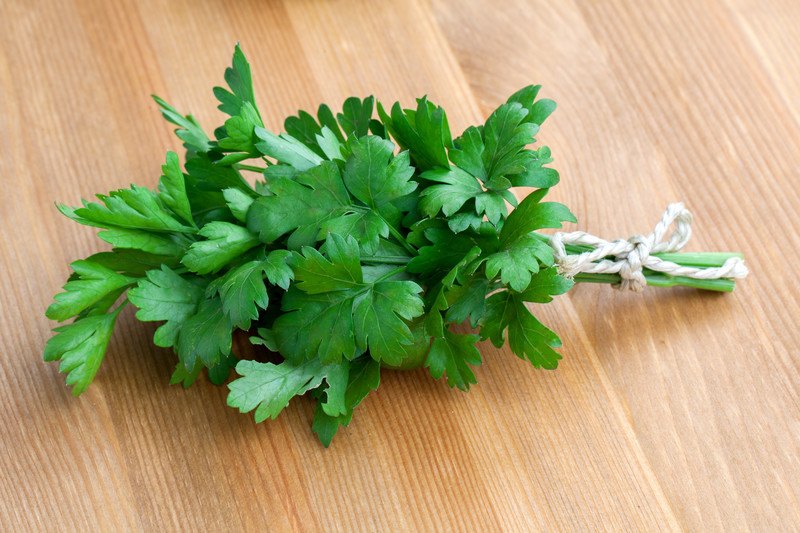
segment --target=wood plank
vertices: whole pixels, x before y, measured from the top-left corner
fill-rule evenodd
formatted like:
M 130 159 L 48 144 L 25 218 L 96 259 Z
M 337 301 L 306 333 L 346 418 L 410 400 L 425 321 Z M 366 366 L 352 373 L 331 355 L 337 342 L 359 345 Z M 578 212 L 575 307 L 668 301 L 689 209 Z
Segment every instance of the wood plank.
M 654 9 L 641 9 L 629 2 L 511 3 L 507 9 L 487 12 L 479 2 L 467 2 L 455 11 L 444 2 L 434 2 L 436 15 L 486 112 L 504 94 L 527 82 L 544 83 L 546 93 L 563 104 L 541 137 L 551 143 L 564 179 L 558 191 L 578 213 L 582 228 L 615 238 L 648 229 L 669 200 L 686 199 L 697 218 L 694 250 L 730 249 L 743 250 L 754 273 L 733 295 L 723 297 L 687 291 L 649 291 L 644 295 L 617 294 L 602 287 L 581 287 L 571 293 L 572 301 L 608 375 L 630 411 L 636 433 L 682 525 L 695 530 L 740 529 L 779 529 L 798 522 L 797 454 L 798 386 L 797 279 L 780 264 L 797 258 L 797 233 L 786 214 L 797 211 L 798 128 L 796 99 L 790 101 L 791 81 L 782 73 L 798 71 L 798 56 L 788 47 L 752 48 L 727 9 L 713 2 L 673 2 Z M 790 19 L 798 14 L 794 3 L 779 12 L 752 3 L 739 20 L 781 22 L 771 33 L 773 46 L 792 35 Z M 481 28 L 492 28 L 493 39 L 468 38 Z
M 631 4 L 510 2 L 501 8 L 478 2 L 261 1 L 215 2 L 148 0 L 129 2 L 12 0 L 0 6 L 0 172 L 5 182 L 0 202 L 0 333 L 7 355 L 0 358 L 0 407 L 7 416 L 0 428 L 0 529 L 263 530 L 613 530 L 778 528 L 798 521 L 798 389 L 797 282 L 777 265 L 780 242 L 795 259 L 799 236 L 783 220 L 800 204 L 792 179 L 800 156 L 796 105 L 790 105 L 791 82 L 780 83 L 781 65 L 798 68 L 780 45 L 748 27 L 738 7 L 675 5 L 644 12 Z M 71 397 L 55 367 L 40 360 L 51 326 L 42 313 L 67 274 L 67 262 L 104 248 L 91 230 L 65 221 L 51 206 L 129 184 L 155 185 L 166 149 L 181 149 L 147 95 L 154 91 L 210 128 L 221 119 L 209 88 L 220 83 L 235 41 L 241 41 L 253 67 L 257 98 L 270 128 L 280 129 L 284 115 L 326 101 L 335 105 L 354 93 L 410 103 L 424 93 L 447 108 L 454 132 L 480 120 L 513 91 L 533 80 L 562 105 L 540 138 L 552 147 L 565 180 L 553 194 L 578 212 L 582 227 L 615 237 L 650 227 L 668 202 L 685 193 L 700 220 L 694 249 L 743 248 L 757 273 L 732 296 L 716 297 L 689 291 L 649 291 L 644 295 L 621 295 L 605 287 L 583 287 L 536 312 L 565 339 L 564 361 L 556 372 L 536 371 L 507 351 L 484 343 L 477 385 L 466 395 L 432 380 L 425 371 L 384 373 L 381 388 L 360 406 L 352 424 L 324 451 L 310 431 L 311 401 L 296 400 L 278 420 L 259 425 L 225 406 L 225 389 L 202 382 L 187 390 L 167 385 L 175 356 L 152 345 L 153 327 L 124 312 L 97 380 L 79 400 Z M 690 38 L 699 52 L 680 47 Z

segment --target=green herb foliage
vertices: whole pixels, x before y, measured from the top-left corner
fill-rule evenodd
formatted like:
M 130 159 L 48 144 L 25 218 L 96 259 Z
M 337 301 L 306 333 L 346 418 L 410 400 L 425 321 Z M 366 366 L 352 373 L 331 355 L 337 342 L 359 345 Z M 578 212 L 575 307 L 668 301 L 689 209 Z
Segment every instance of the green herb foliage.
M 139 320 L 159 322 L 154 344 L 173 349 L 179 361 L 170 382 L 190 386 L 205 369 L 212 383 L 229 383 L 228 404 L 242 412 L 253 412 L 257 422 L 278 416 L 294 396 L 307 394 L 318 403 L 312 428 L 326 447 L 338 429 L 349 424 L 355 407 L 379 385 L 381 369 L 427 367 L 433 377 L 465 391 L 476 382 L 474 368 L 483 362 L 476 343 L 487 339 L 499 347 L 508 339 L 512 352 L 539 368 L 556 368 L 560 339 L 531 314 L 529 302 L 544 303 L 572 288 L 572 282 L 557 275 L 550 247 L 533 232 L 576 220 L 564 205 L 542 200 L 558 179 L 547 147 L 531 148 L 536 134 L 556 104 L 537 97 L 539 86 L 525 87 L 494 111 L 483 125 L 473 126 L 454 139 L 444 110 L 422 97 L 413 109 L 378 104 L 373 97 L 347 99 L 338 114 L 323 104 L 315 114 L 303 111 L 285 120 L 285 133 L 269 132 L 256 105 L 250 67 L 238 45 L 225 76 L 227 87 L 213 89 L 227 118 L 210 138 L 191 115 L 183 115 L 159 97 L 154 100 L 187 149 L 183 168 L 177 154 L 168 151 L 156 189 L 135 186 L 101 195 L 77 208 L 58 206 L 61 212 L 78 223 L 102 229 L 98 235 L 114 249 L 72 263 L 73 274 L 47 311 L 47 317 L 63 322 L 45 348 L 45 360 L 59 362 L 75 395 L 82 393 L 96 376 L 121 308 L 131 302 Z M 250 332 L 250 341 L 275 353 L 276 364 L 240 359 L 232 351 L 235 331 Z M 518 204 L 515 186 L 536 189 Z

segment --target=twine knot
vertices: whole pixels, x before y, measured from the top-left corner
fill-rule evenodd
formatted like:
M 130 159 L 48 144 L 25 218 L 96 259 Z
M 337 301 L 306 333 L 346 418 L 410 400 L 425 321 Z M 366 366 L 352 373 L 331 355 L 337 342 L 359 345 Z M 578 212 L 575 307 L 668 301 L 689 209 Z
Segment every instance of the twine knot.
M 550 242 L 559 273 L 570 278 L 580 273 L 619 274 L 621 281 L 619 288 L 640 291 L 646 286 L 646 279 L 643 272 L 643 268 L 673 276 L 680 276 L 699 279 L 744 278 L 748 272 L 743 259 L 736 257 L 728 258 L 722 266 L 705 268 L 684 266 L 660 258 L 652 254 L 677 252 L 682 249 L 691 237 L 692 214 L 680 203 L 673 203 L 668 206 L 664 214 L 651 233 L 647 236 L 637 235 L 625 240 L 608 241 L 582 231 L 567 233 L 560 232 L 553 235 Z M 566 245 L 576 245 L 592 248 L 578 255 L 567 255 Z M 664 239 L 668 230 L 674 224 L 675 228 L 666 241 Z

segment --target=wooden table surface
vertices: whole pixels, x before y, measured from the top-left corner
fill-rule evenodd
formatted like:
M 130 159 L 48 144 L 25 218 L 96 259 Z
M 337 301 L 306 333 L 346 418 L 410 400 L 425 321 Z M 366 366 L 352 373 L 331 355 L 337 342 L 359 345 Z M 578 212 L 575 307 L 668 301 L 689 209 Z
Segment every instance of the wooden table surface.
M 800 5 L 794 0 L 756 0 L 637 2 L 568 0 L 560 2 L 398 1 L 200 1 L 4 0 L 0 5 L 0 262 L 0 414 L 0 530 L 101 530 L 540 530 L 787 530 L 800 528 L 799 285 L 788 264 L 800 265 L 800 153 Z M 155 185 L 165 150 L 180 147 L 148 96 L 154 91 L 209 126 L 220 120 L 210 88 L 220 82 L 235 42 L 240 40 L 252 63 L 258 99 L 270 127 L 278 130 L 285 115 L 354 94 L 408 102 L 425 93 L 448 110 L 454 132 L 482 119 L 514 90 L 534 82 L 561 105 L 539 138 L 552 149 L 563 180 L 553 193 L 578 215 L 580 228 L 613 238 L 648 231 L 670 201 L 685 200 L 695 215 L 696 233 L 689 250 L 742 250 L 753 273 L 731 296 L 662 288 L 629 295 L 603 286 L 581 286 L 538 312 L 564 338 L 563 361 L 557 371 L 537 371 L 507 351 L 484 344 L 478 385 L 465 395 L 421 372 L 384 374 L 382 386 L 358 409 L 354 421 L 325 451 L 309 430 L 312 402 L 296 400 L 277 421 L 259 424 L 225 406 L 226 390 L 203 382 L 188 390 L 167 385 L 175 356 L 152 345 L 153 324 L 139 324 L 126 309 L 95 383 L 78 400 L 71 397 L 56 366 L 42 363 L 41 351 L 53 325 L 42 313 L 68 274 L 67 262 L 104 248 L 92 231 L 65 220 L 52 205 L 135 183 Z

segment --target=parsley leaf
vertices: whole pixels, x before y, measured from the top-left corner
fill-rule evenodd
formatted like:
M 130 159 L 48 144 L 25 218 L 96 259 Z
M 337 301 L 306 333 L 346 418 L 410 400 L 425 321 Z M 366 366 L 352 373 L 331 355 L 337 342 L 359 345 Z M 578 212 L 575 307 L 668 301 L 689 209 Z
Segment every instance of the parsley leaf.
M 154 342 L 157 346 L 169 347 L 175 344 L 180 329 L 189 317 L 193 316 L 196 312 L 205 290 L 205 282 L 197 278 L 185 278 L 163 264 L 161 268 L 148 271 L 146 278 L 139 281 L 136 287 L 128 291 L 128 300 L 139 309 L 136 314 L 137 319 L 144 321 L 165 321 L 166 323 L 159 327 L 154 334 Z
M 187 242 L 179 239 L 174 235 L 163 233 L 158 233 L 142 230 L 119 228 L 112 228 L 98 232 L 98 237 L 111 244 L 116 248 L 139 250 L 153 254 L 167 256 L 182 256 L 187 246 Z
M 368 136 L 359 139 L 355 139 L 348 144 L 351 153 L 346 162 L 343 178 L 345 185 L 353 196 L 368 206 L 376 209 L 391 201 L 411 193 L 418 187 L 415 182 L 409 181 L 413 174 L 414 170 L 409 164 L 408 152 L 404 152 L 393 158 L 394 145 L 390 142 L 376 136 Z
M 563 221 L 576 222 L 574 215 L 562 204 L 554 202 L 539 202 L 548 190 L 542 189 L 531 194 L 522 201 L 519 205 L 507 218 L 500 233 L 500 240 L 504 246 L 518 241 L 535 230 L 545 228 L 560 228 Z
M 337 166 L 330 162 L 325 162 L 299 175 L 294 179 L 275 179 L 268 186 L 271 195 L 257 198 L 248 212 L 247 224 L 251 231 L 258 232 L 260 240 L 269 244 L 288 232 L 294 232 L 288 241 L 289 248 L 298 248 L 303 245 L 310 245 L 315 241 L 323 222 L 331 218 L 335 211 L 351 203 Z
M 160 198 L 167 207 L 189 224 L 194 226 L 194 222 L 191 209 L 187 195 L 184 176 L 182 172 L 177 154 L 171 151 L 167 153 L 165 165 L 162 166 L 162 176 L 159 182 L 158 189 Z
M 477 383 L 475 377 L 469 365 L 481 365 L 481 358 L 480 353 L 474 344 L 479 340 L 479 335 L 459 334 L 446 330 L 443 337 L 435 338 L 432 344 L 425 363 L 434 378 L 439 380 L 446 372 L 448 385 L 467 391 L 470 385 Z
M 59 372 L 68 373 L 66 384 L 72 386 L 72 394 L 77 396 L 84 392 L 95 376 L 104 357 L 117 317 L 123 306 L 121 306 L 111 313 L 81 318 L 70 324 L 55 328 L 56 335 L 47 342 L 44 351 L 44 360 L 49 362 L 54 361 L 60 361 Z
M 378 113 L 386 129 L 402 148 L 409 150 L 415 166 L 422 171 L 438 167 L 449 168 L 449 161 L 446 150 L 452 147 L 452 142 L 449 126 L 445 112 L 441 107 L 435 106 L 424 97 L 417 100 L 417 110 L 403 109 L 398 102 L 391 107 L 391 115 L 386 113 L 382 106 L 378 103 Z
M 384 361 L 389 364 L 398 363 L 402 358 L 402 347 L 413 343 L 413 337 L 406 321 L 422 315 L 423 303 L 418 294 L 423 290 L 414 282 L 385 280 L 365 281 L 360 263 L 358 244 L 353 237 L 344 238 L 331 233 L 326 241 L 327 259 L 313 248 L 304 248 L 294 267 L 297 283 L 284 297 L 281 307 L 286 313 L 276 319 L 273 329 L 280 352 L 289 360 L 299 362 L 315 353 L 324 364 L 338 363 L 343 359 L 352 359 L 367 350 L 376 361 Z
M 421 178 L 439 183 L 439 185 L 428 186 L 421 192 L 420 208 L 427 216 L 434 217 L 441 210 L 445 216 L 450 216 L 460 210 L 465 203 L 483 193 L 483 189 L 479 181 L 472 175 L 457 167 L 446 169 L 434 169 L 421 174 Z
M 111 304 L 125 288 L 135 283 L 135 279 L 125 276 L 89 260 L 80 260 L 74 262 L 70 265 L 78 279 L 69 280 L 64 286 L 64 292 L 55 295 L 53 304 L 48 307 L 46 314 L 48 318 L 59 321 L 63 321 L 79 314 L 110 295 L 114 296 Z
M 489 297 L 486 302 L 486 310 L 481 330 L 481 337 L 492 341 L 495 346 L 500 347 L 504 344 L 506 328 L 508 332 L 509 347 L 518 357 L 529 360 L 535 368 L 555 369 L 561 357 L 553 348 L 562 346 L 558 336 L 539 322 L 528 309 L 519 295 L 506 291 L 501 291 Z
M 486 262 L 486 275 L 489 280 L 494 279 L 499 273 L 501 282 L 516 291 L 524 291 L 531 282 L 531 276 L 539 271 L 539 264 L 552 265 L 554 260 L 552 249 L 546 244 L 530 236 L 526 235 L 510 244 L 504 249 L 489 256 Z
M 258 238 L 244 227 L 226 222 L 209 222 L 198 233 L 208 239 L 194 242 L 189 248 L 182 260 L 183 264 L 190 270 L 199 274 L 205 274 L 217 271 L 248 250 L 259 244 Z
M 539 85 L 531 85 L 521 89 L 508 98 L 508 103 L 518 103 L 524 107 L 528 112 L 524 120 L 541 126 L 547 117 L 548 118 L 556 108 L 556 104 L 553 100 L 545 99 L 535 100 L 541 88 Z
M 254 202 L 247 215 L 248 228 L 259 233 L 260 240 L 271 243 L 289 231 L 293 232 L 288 241 L 288 248 L 296 249 L 325 238 L 328 233 L 350 234 L 362 241 L 366 252 L 374 252 L 381 237 L 388 237 L 392 226 L 397 225 L 400 214 L 392 202 L 410 193 L 416 188 L 416 184 L 410 181 L 413 171 L 408 162 L 408 155 L 404 152 L 392 158 L 392 143 L 375 136 L 368 136 L 348 142 L 349 151 L 343 176 L 335 162 L 325 162 L 291 179 L 274 179 L 268 186 L 271 195 L 261 197 Z
M 290 135 L 286 134 L 276 135 L 261 127 L 255 127 L 255 133 L 260 141 L 254 146 L 263 154 L 273 158 L 280 162 L 288 165 L 300 172 L 308 170 L 313 168 L 320 164 L 323 160 L 320 156 L 301 142 Z
M 241 377 L 231 382 L 228 386 L 230 391 L 227 400 L 228 406 L 238 408 L 240 412 L 245 413 L 255 410 L 254 416 L 257 423 L 270 418 L 275 419 L 294 396 L 301 395 L 318 386 L 333 372 L 339 372 L 338 365 L 323 365 L 320 361 L 312 359 L 296 365 L 288 361 L 279 364 L 265 363 L 243 360 L 236 365 L 236 371 Z
M 532 277 L 531 281 L 526 290 L 519 295 L 520 299 L 528 302 L 547 303 L 552 302 L 552 296 L 563 294 L 567 292 L 573 287 L 575 282 L 558 274 L 556 267 L 551 267 L 540 271 Z
M 285 250 L 275 250 L 264 259 L 250 261 L 233 268 L 224 275 L 211 283 L 208 287 L 207 294 L 212 295 L 219 292 L 223 311 L 227 315 L 234 326 L 244 330 L 250 329 L 251 321 L 259 317 L 259 309 L 266 310 L 269 302 L 269 298 L 264 280 L 265 275 L 273 285 L 277 285 L 286 290 L 293 277 L 293 272 L 286 262 L 289 255 Z
M 243 108 L 247 103 L 257 110 L 255 99 L 250 66 L 238 43 L 235 47 L 231 66 L 225 70 L 224 77 L 230 91 L 218 86 L 213 89 L 214 94 L 220 102 L 219 109 L 230 116 L 238 116 Z
M 196 313 L 186 318 L 180 328 L 175 346 L 178 356 L 187 369 L 192 369 L 198 359 L 207 367 L 213 367 L 225 356 L 231 354 L 232 342 L 232 332 L 233 326 L 228 316 L 224 313 L 219 297 L 204 299 L 199 304 Z
M 190 115 L 185 116 L 181 114 L 173 107 L 156 95 L 152 95 L 152 97 L 159 107 L 162 115 L 167 121 L 179 127 L 175 131 L 177 137 L 183 141 L 185 147 L 189 153 L 200 152 L 206 152 L 210 150 L 212 146 L 207 136 L 195 118 Z
M 192 227 L 184 225 L 170 212 L 153 191 L 143 187 L 132 185 L 130 189 L 122 189 L 111 192 L 107 195 L 97 194 L 102 203 L 89 202 L 83 201 L 83 207 L 73 209 L 63 206 L 58 206 L 61 212 L 81 224 L 105 228 L 116 227 L 157 231 L 192 233 L 196 230 Z
M 319 403 L 315 412 L 312 427 L 325 447 L 329 446 L 333 437 L 341 426 L 346 426 L 350 423 L 355 407 L 359 405 L 370 392 L 378 388 L 380 381 L 380 364 L 369 357 L 361 357 L 349 363 L 348 368 L 347 384 L 343 399 L 344 411 L 339 410 L 340 414 L 330 414 L 330 395 L 330 387 L 325 391 L 327 400 Z M 336 392 L 337 396 L 341 396 L 341 389 L 337 387 Z M 340 400 L 336 400 L 338 405 Z

